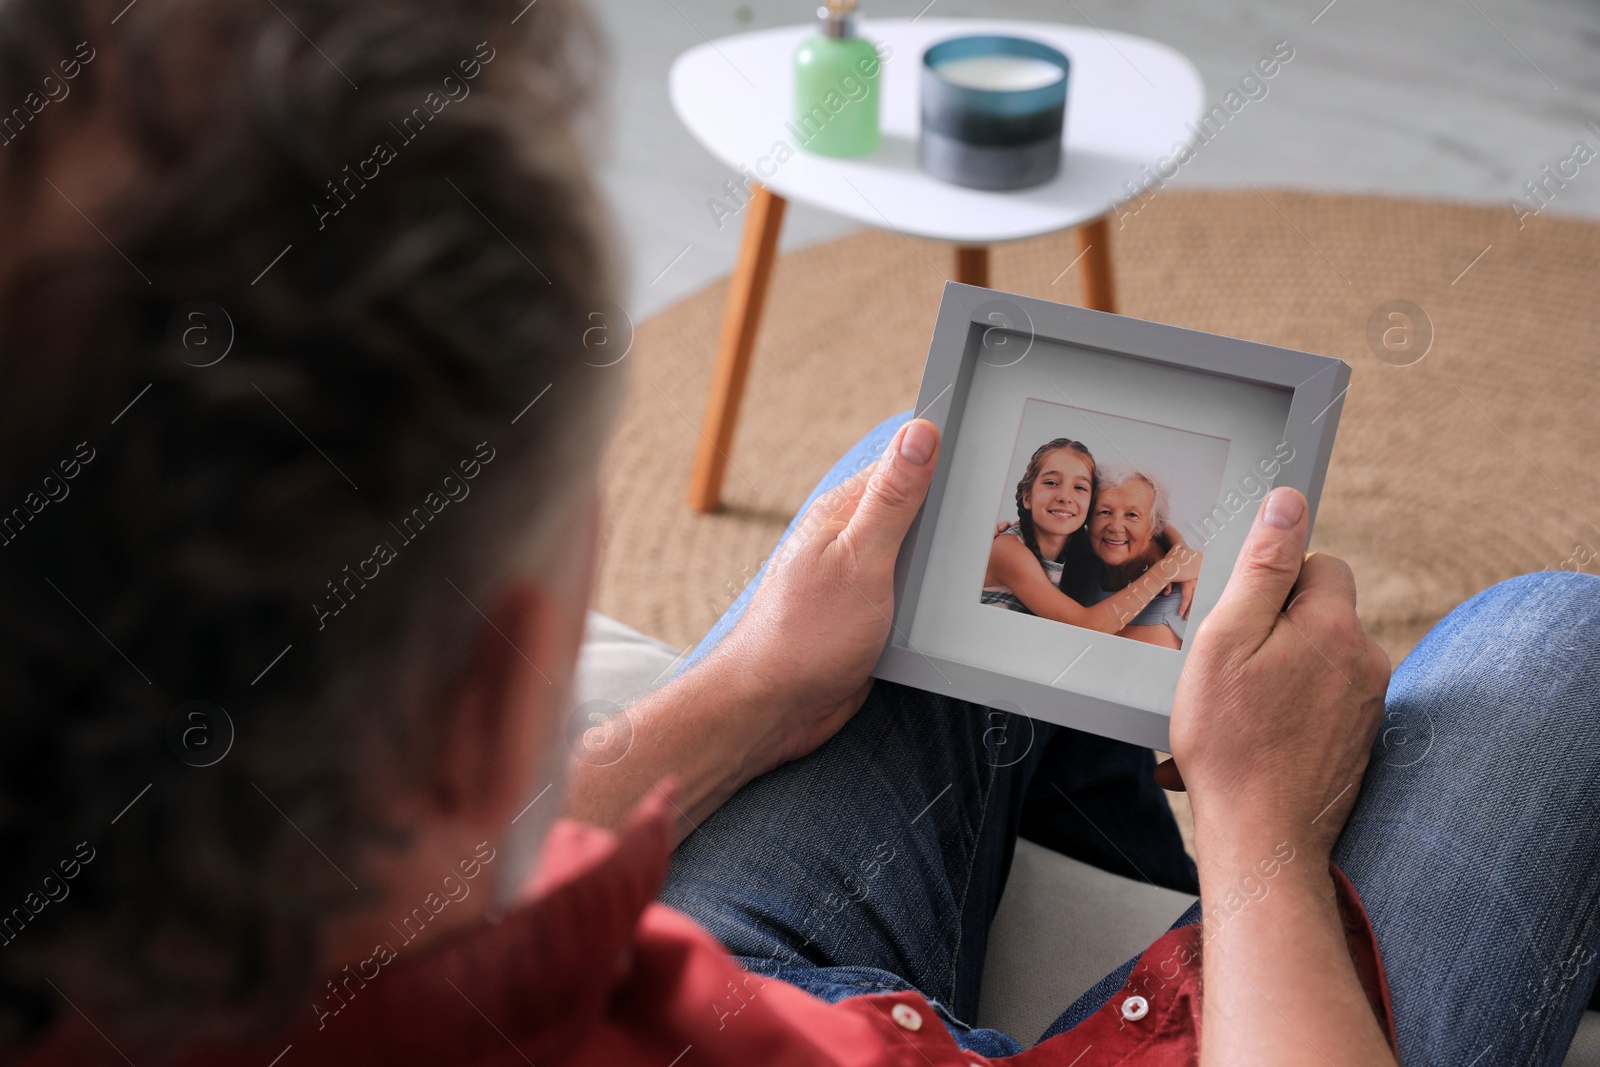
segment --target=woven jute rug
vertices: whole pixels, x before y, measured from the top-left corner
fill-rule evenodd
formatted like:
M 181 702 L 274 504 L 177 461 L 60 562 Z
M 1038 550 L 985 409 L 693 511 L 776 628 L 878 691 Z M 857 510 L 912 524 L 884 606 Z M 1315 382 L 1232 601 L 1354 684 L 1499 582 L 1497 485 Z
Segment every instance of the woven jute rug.
M 1123 314 L 1343 358 L 1353 373 L 1313 543 L 1348 560 L 1357 575 L 1362 620 L 1397 661 L 1450 608 L 1500 579 L 1543 568 L 1600 570 L 1600 225 L 1543 215 L 1519 220 L 1511 208 L 1267 190 L 1237 192 L 1159 192 L 1113 231 L 1115 275 Z M 596 607 L 681 647 L 697 640 L 752 576 L 815 481 L 871 425 L 913 405 L 942 286 L 954 267 L 949 247 L 881 232 L 864 232 L 784 256 L 776 266 L 720 513 L 702 517 L 686 507 L 686 487 L 728 287 L 717 283 L 639 325 L 631 354 L 630 396 L 605 462 L 607 525 Z M 995 248 L 990 281 L 995 288 L 1067 302 L 1078 301 L 1080 278 L 1070 233 Z

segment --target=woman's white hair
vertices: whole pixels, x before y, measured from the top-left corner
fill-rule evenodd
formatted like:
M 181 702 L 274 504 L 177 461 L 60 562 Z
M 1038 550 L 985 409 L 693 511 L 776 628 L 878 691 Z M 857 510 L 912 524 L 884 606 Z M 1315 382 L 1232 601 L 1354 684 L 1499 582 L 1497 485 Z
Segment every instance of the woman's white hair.
M 1152 521 L 1152 536 L 1160 534 L 1168 523 L 1170 504 L 1170 496 L 1164 484 L 1158 479 L 1141 470 L 1129 466 L 1103 465 L 1096 468 L 1097 491 L 1120 487 L 1132 481 L 1142 481 L 1153 490 Z

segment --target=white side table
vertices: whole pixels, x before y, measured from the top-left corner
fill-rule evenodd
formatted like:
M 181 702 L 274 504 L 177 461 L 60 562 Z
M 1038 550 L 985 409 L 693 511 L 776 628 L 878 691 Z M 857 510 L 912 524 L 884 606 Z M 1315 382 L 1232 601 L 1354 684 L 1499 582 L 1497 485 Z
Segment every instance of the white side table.
M 717 507 L 787 199 L 798 199 L 879 228 L 955 244 L 956 280 L 982 286 L 988 282 L 988 245 L 1079 227 L 1085 307 L 1114 311 L 1107 213 L 1150 181 L 1144 172 L 1195 140 L 1191 127 L 1201 115 L 1203 87 L 1198 71 L 1183 54 L 1146 38 L 1058 24 L 984 19 L 921 18 L 864 20 L 861 30 L 886 56 L 880 75 L 880 149 L 868 156 L 843 161 L 805 153 L 792 122 L 794 50 L 815 29 L 809 25 L 752 32 L 709 41 L 678 56 L 669 75 L 673 108 L 690 131 L 720 161 L 753 178 L 711 389 L 690 489 L 690 507 L 705 513 Z M 920 67 L 923 51 L 935 41 L 971 33 L 1003 33 L 1037 38 L 1058 48 L 1071 59 L 1062 171 L 1048 184 L 1013 192 L 985 192 L 951 185 L 922 173 L 917 164 Z

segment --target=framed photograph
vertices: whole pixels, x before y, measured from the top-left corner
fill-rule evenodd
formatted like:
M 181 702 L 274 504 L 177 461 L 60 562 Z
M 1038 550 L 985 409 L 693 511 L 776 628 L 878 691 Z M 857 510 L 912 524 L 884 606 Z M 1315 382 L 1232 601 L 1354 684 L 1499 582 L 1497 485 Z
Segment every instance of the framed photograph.
M 945 288 L 918 399 L 917 413 L 940 427 L 944 444 L 931 489 L 898 559 L 894 628 L 874 673 L 878 677 L 1157 749 L 1166 749 L 1173 698 L 1191 634 L 1218 600 L 1261 500 L 1273 486 L 1290 485 L 1307 495 L 1313 521 L 1350 372 L 1343 361 L 950 282 Z

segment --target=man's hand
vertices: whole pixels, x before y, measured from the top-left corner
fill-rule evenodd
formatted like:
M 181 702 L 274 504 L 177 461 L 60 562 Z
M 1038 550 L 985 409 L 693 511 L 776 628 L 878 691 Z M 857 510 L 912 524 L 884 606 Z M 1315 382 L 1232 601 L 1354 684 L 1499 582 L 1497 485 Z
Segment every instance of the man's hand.
M 881 459 L 850 482 L 819 498 L 774 556 L 742 621 L 703 662 L 623 711 L 624 750 L 597 760 L 582 752 L 571 762 L 572 782 L 565 814 L 601 827 L 620 827 L 641 796 L 667 777 L 677 782 L 671 801 L 681 816 L 679 841 L 753 777 L 811 751 L 836 732 L 862 705 L 893 618 L 893 578 L 901 541 L 925 498 L 940 446 L 935 427 L 915 419 L 896 434 Z
M 1232 852 L 1239 848 L 1266 853 L 1284 839 L 1310 854 L 1308 866 L 1324 866 L 1354 801 L 1382 715 L 1390 666 L 1386 654 L 1366 636 L 1355 613 L 1355 586 L 1349 567 L 1339 559 L 1319 554 L 1304 557 L 1309 527 L 1304 497 L 1292 489 L 1278 488 L 1265 499 L 1221 599 L 1197 631 L 1177 691 L 1171 726 L 1171 747 L 1194 806 L 1198 851 Z
M 1330 852 L 1354 803 L 1381 718 L 1389 667 L 1387 657 L 1364 633 L 1355 614 L 1355 587 L 1349 567 L 1331 556 L 1304 556 L 1309 531 L 1305 499 L 1293 489 L 1278 488 L 1265 499 L 1219 603 L 1199 627 L 1180 681 L 1170 730 L 1173 750 L 1192 800 L 1204 917 L 1202 1065 L 1248 1064 L 1375 1065 L 1396 1063 L 1349 955 L 1329 865 Z
M 759 696 L 752 710 L 762 716 L 766 729 L 752 754 L 750 770 L 756 774 L 810 752 L 837 731 L 859 709 L 871 685 L 870 675 L 892 627 L 894 569 L 903 538 L 924 500 L 936 466 L 939 443 L 937 430 L 926 420 L 912 420 L 895 435 L 880 460 L 854 478 L 819 498 L 774 556 L 744 618 L 701 669 L 725 669 L 743 674 Z

